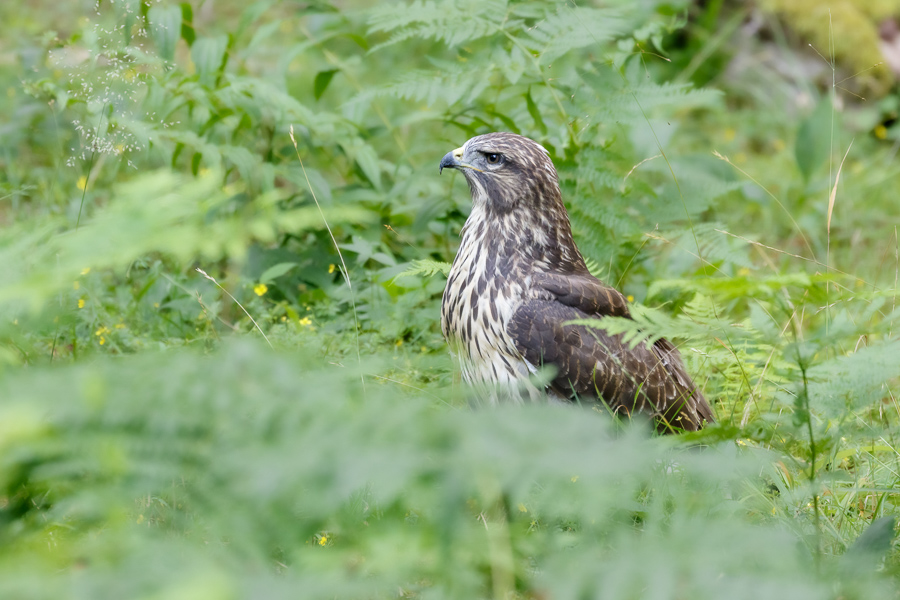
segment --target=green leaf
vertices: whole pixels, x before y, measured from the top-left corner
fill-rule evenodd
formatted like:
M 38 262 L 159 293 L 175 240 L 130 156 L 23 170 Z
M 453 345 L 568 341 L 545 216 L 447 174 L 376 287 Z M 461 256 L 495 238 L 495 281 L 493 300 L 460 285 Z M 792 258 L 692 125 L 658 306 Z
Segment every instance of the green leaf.
M 397 274 L 392 281 L 402 278 L 419 275 L 430 277 L 441 272 L 444 276 L 448 275 L 452 265 L 446 262 L 424 259 L 410 262 L 408 267 L 403 271 Z
M 213 37 L 203 37 L 196 41 L 191 50 L 191 57 L 201 81 L 209 85 L 215 81 L 224 69 L 227 59 L 228 37 L 224 35 Z
M 189 3 L 185 2 L 181 4 L 182 19 L 180 35 L 187 43 L 190 47 L 194 42 L 196 36 L 192 21 L 193 16 L 192 7 Z
M 319 100 L 324 93 L 334 76 L 340 70 L 336 69 L 320 71 L 316 76 L 314 82 L 314 95 L 316 100 Z
M 267 284 L 276 279 L 284 275 L 298 265 L 298 263 L 292 262 L 284 262 L 275 265 L 267 269 L 260 275 L 259 280 L 260 283 Z
M 829 99 L 822 99 L 814 110 L 801 124 L 798 130 L 795 146 L 795 155 L 798 166 L 805 181 L 808 182 L 815 170 L 825 163 L 829 155 L 832 124 L 831 123 L 832 108 Z
M 167 61 L 174 61 L 175 47 L 181 33 L 182 9 L 177 6 L 171 6 L 153 5 L 148 11 L 148 18 L 151 36 L 157 47 L 160 57 Z
M 539 110 L 531 95 L 530 85 L 527 92 L 525 95 L 527 109 L 541 133 L 545 135 L 547 134 L 547 128 L 543 120 Z
M 875 571 L 886 554 L 890 551 L 895 534 L 895 516 L 886 516 L 874 520 L 856 540 L 843 556 L 841 562 L 844 571 L 858 572 L 863 571 Z
M 360 138 L 354 138 L 351 143 L 344 144 L 343 148 L 347 153 L 356 163 L 367 179 L 372 183 L 375 188 L 381 188 L 381 182 L 379 158 L 374 149 Z
M 227 158 L 239 171 L 242 178 L 246 181 L 251 180 L 258 172 L 260 161 L 259 157 L 251 152 L 246 147 L 240 146 L 226 146 L 224 145 L 220 147 L 223 156 Z
M 124 19 L 124 27 L 122 28 L 125 46 L 129 46 L 132 42 L 132 30 L 137 23 L 143 23 L 143 19 L 146 15 L 142 11 L 142 3 L 138 0 L 127 0 L 119 4 L 119 18 Z

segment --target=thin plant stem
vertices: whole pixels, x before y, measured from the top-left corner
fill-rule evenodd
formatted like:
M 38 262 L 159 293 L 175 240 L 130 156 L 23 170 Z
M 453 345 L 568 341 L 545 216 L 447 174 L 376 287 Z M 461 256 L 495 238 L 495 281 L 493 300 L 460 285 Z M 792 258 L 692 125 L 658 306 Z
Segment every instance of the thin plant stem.
M 328 223 L 308 176 L 301 158 L 296 140 L 294 134 L 293 124 L 289 130 L 291 140 L 302 171 L 308 187 L 328 233 L 339 257 L 342 267 L 342 274 L 350 292 L 350 299 L 354 317 L 357 359 L 357 363 L 361 370 L 361 359 L 359 337 L 359 324 L 353 289 L 348 270 L 342 253 L 334 235 Z M 365 395 L 365 378 L 361 371 L 360 376 L 363 388 L 363 392 Z
M 233 301 L 240 307 L 263 337 L 271 349 L 274 348 L 266 335 L 252 316 L 240 302 L 231 294 L 214 278 L 201 269 L 199 268 L 194 269 L 218 287 Z

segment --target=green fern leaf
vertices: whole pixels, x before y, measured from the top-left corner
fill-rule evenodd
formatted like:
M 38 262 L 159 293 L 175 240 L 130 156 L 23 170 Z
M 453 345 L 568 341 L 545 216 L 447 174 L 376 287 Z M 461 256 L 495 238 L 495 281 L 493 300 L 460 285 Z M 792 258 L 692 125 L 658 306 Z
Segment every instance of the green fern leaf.
M 400 278 L 420 275 L 426 277 L 431 277 L 438 273 L 448 276 L 452 264 L 448 263 L 426 259 L 412 261 L 406 269 L 394 276 L 393 281 Z

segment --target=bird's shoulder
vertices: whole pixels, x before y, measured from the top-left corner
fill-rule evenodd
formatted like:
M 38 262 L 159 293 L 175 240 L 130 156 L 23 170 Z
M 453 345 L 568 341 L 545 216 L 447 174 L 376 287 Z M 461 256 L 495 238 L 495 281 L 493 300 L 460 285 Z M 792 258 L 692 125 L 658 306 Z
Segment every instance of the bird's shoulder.
M 526 299 L 532 299 L 558 303 L 564 306 L 574 308 L 588 316 L 613 316 L 630 317 L 627 300 L 619 291 L 586 272 L 582 273 L 537 273 L 532 275 L 526 291 Z

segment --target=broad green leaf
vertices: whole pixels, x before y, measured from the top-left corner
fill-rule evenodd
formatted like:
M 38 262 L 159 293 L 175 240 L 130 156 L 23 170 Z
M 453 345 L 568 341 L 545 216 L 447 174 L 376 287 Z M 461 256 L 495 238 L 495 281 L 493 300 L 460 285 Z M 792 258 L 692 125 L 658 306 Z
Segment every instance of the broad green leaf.
M 338 68 L 319 72 L 316 76 L 314 82 L 314 95 L 316 100 L 319 100 L 327 88 L 335 74 L 339 72 Z
M 287 273 L 295 267 L 298 266 L 298 263 L 292 262 L 283 262 L 275 265 L 269 268 L 262 273 L 259 278 L 259 283 L 267 284 Z
M 894 516 L 885 516 L 874 520 L 857 539 L 842 558 L 841 565 L 845 571 L 860 572 L 872 572 L 878 569 L 883 558 L 891 549 L 893 541 L 896 536 L 895 529 L 896 520 Z
M 529 87 L 525 97 L 527 109 L 534 121 L 537 128 L 545 135 L 547 134 L 547 129 L 539 110 L 531 95 L 531 88 Z
M 356 163 L 366 177 L 372 183 L 374 187 L 380 189 L 381 185 L 381 173 L 378 156 L 374 149 L 360 138 L 354 138 L 351 143 L 344 144 L 343 148 Z
M 181 32 L 181 36 L 190 47 L 193 44 L 196 37 L 195 31 L 193 25 L 193 11 L 192 7 L 189 3 L 185 2 L 181 4 L 182 17 Z
M 148 14 L 151 36 L 157 47 L 160 57 L 169 62 L 173 61 L 177 42 L 181 35 L 182 9 L 178 6 L 155 5 L 149 8 Z
M 832 109 L 830 101 L 826 99 L 822 99 L 811 114 L 802 122 L 798 130 L 795 146 L 795 155 L 797 163 L 804 180 L 808 182 L 813 174 L 828 158 L 831 148 L 830 149 L 832 130 Z
M 222 72 L 227 60 L 228 37 L 224 35 L 213 37 L 204 37 L 197 40 L 191 48 L 191 57 L 201 81 L 207 85 L 213 84 L 218 76 Z

